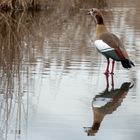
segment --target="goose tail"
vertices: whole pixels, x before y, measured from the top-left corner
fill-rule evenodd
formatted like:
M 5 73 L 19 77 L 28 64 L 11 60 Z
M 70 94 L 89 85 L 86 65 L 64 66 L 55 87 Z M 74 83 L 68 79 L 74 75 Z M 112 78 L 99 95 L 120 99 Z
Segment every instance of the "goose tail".
M 121 60 L 121 63 L 124 68 L 132 68 L 130 67 L 135 66 L 133 62 L 132 61 L 128 59 L 123 59 L 125 60 Z

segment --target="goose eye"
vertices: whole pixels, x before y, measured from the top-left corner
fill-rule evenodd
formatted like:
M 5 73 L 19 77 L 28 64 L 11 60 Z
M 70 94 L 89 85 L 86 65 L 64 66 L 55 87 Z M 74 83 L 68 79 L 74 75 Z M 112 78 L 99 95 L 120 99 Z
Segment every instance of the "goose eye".
M 92 11 L 93 13 L 97 13 L 97 10 L 93 8 Z
M 95 11 L 93 8 L 92 10 L 93 14 Z

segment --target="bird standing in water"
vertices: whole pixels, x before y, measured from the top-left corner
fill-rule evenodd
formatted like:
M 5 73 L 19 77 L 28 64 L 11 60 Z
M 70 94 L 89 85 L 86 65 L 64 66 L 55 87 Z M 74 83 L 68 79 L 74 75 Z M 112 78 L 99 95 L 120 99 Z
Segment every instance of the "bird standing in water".
M 104 55 L 107 59 L 107 65 L 106 69 L 105 74 L 109 74 L 109 70 L 110 58 L 113 59 L 112 64 L 112 69 L 110 73 L 113 74 L 114 74 L 114 67 L 115 61 L 120 61 L 123 67 L 128 69 L 135 65 L 134 64 L 131 60 L 130 60 L 127 52 L 119 38 L 115 35 L 109 32 L 108 31 L 105 25 L 104 20 L 102 14 L 98 9 L 94 8 L 93 8 L 88 11 L 88 15 L 90 15 L 94 17 L 96 24 L 96 29 L 95 42 L 94 42 L 96 47 L 98 51 Z

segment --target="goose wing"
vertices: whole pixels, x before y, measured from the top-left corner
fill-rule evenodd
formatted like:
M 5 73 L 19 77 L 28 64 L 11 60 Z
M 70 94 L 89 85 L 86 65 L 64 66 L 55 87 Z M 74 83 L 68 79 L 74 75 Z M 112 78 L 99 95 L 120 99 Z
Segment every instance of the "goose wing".
M 105 33 L 104 33 L 98 38 L 101 40 L 111 48 L 115 50 L 114 51 L 118 57 L 122 60 L 124 59 L 128 59 L 129 58 L 127 53 L 122 43 L 119 38 L 115 35 L 111 33 L 107 32 Z

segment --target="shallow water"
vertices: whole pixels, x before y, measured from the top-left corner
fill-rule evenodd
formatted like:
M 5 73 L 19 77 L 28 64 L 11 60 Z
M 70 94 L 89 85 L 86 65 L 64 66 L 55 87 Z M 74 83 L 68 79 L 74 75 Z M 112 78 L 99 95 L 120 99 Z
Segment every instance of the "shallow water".
M 125 2 L 116 0 L 113 2 L 100 1 L 90 2 L 82 4 L 76 3 L 69 3 L 69 5 L 62 4 L 58 5 L 53 3 L 47 11 L 35 13 L 1 13 L 0 26 L 0 79 L 0 140 L 10 140 L 14 139 L 27 140 L 35 140 L 39 139 L 44 140 L 86 140 L 90 139 L 101 140 L 105 139 L 122 140 L 139 140 L 140 132 L 140 113 L 139 109 L 140 103 L 139 87 L 140 83 L 140 18 L 139 16 L 140 12 L 139 8 L 140 4 L 139 0 L 125 0 Z M 114 76 L 106 77 L 103 73 L 106 66 L 106 61 L 104 56 L 100 55 L 93 46 L 92 41 L 94 39 L 95 27 L 94 20 L 85 14 L 84 10 L 79 9 L 90 8 L 95 7 L 101 8 L 103 13 L 106 24 L 109 30 L 119 36 L 124 43 L 130 57 L 136 65 L 130 70 L 123 69 L 120 63 L 116 63 Z

